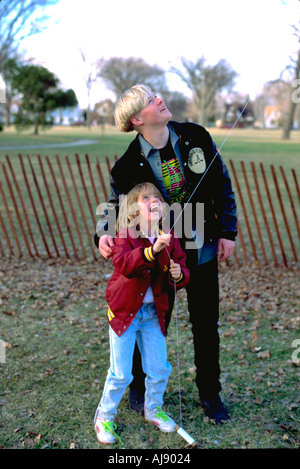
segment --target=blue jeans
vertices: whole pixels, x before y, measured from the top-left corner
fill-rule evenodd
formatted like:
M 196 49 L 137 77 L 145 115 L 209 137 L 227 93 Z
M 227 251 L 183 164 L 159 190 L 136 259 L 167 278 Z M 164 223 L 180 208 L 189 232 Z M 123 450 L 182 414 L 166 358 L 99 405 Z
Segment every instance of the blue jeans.
M 136 315 L 129 328 L 120 337 L 109 327 L 110 347 L 110 367 L 108 371 L 107 376 L 102 395 L 98 408 L 99 412 L 98 415 L 104 418 L 112 418 L 116 415 L 118 405 L 127 387 L 133 379 L 132 370 L 132 364 L 135 342 L 137 341 L 141 354 L 143 370 L 146 375 L 145 382 L 145 409 L 150 410 L 163 405 L 163 397 L 171 370 L 171 366 L 167 360 L 166 341 L 161 331 L 154 303 L 144 303 Z

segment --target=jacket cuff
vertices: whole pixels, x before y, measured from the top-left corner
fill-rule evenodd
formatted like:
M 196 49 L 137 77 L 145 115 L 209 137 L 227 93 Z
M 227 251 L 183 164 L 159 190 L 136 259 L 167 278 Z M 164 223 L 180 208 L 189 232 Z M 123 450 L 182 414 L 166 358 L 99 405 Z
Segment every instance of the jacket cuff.
M 184 277 L 182 273 L 181 273 L 180 277 L 177 279 L 175 279 L 175 282 L 178 283 L 182 281 Z
M 221 233 L 220 238 L 223 238 L 228 239 L 234 241 L 235 241 L 235 240 L 237 236 L 237 232 L 235 231 L 229 231 Z
M 146 259 L 146 260 L 150 262 L 155 260 L 155 254 L 153 250 L 153 246 L 151 246 L 144 249 L 144 255 Z

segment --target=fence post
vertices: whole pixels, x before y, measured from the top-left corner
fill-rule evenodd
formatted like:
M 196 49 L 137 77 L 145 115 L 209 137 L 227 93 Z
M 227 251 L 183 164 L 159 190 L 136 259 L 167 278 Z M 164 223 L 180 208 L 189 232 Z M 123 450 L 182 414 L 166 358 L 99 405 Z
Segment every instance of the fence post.
M 97 191 L 96 189 L 94 180 L 93 175 L 91 169 L 91 167 L 88 154 L 85 155 L 88 168 L 88 170 L 93 191 L 96 203 L 96 207 L 97 206 L 100 204 L 100 200 L 99 200 Z
M 49 156 L 46 156 L 46 160 L 51 174 L 58 197 L 62 211 L 63 217 L 70 237 L 75 257 L 79 259 L 75 243 L 73 238 L 72 231 L 69 224 L 64 206 L 61 194 L 55 175 L 52 165 L 48 157 Z
M 271 165 L 271 169 L 276 189 L 277 195 L 280 205 L 281 210 L 286 228 L 294 256 L 295 261 L 297 262 L 298 260 L 294 245 L 290 231 L 289 226 L 287 222 L 286 215 L 282 201 L 281 195 L 278 183 L 276 174 L 275 169 L 273 165 Z
M 245 165 L 243 161 L 241 161 L 241 165 L 244 178 L 246 185 L 247 190 L 254 219 L 257 230 L 258 235 L 262 249 L 264 260 L 267 265 L 268 261 L 266 254 L 262 237 L 257 217 L 256 212 L 253 201 L 247 176 L 245 168 Z
M 262 163 L 260 163 L 260 167 L 262 174 L 265 188 L 267 195 L 267 196 L 271 210 L 272 215 L 278 239 L 279 242 L 282 255 L 285 266 L 288 266 L 286 255 L 284 249 L 281 238 L 278 225 L 275 214 L 270 194 L 269 189 L 266 178 L 264 168 Z
M 84 245 L 82 239 L 81 234 L 75 213 L 73 205 L 68 188 L 66 182 L 63 170 L 61 164 L 60 159 L 58 155 L 56 155 L 56 159 L 59 169 L 61 177 L 67 197 L 69 205 L 75 225 L 78 237 L 82 250 L 84 258 L 87 258 L 86 253 Z
M 10 194 L 14 207 L 17 218 L 18 223 L 20 227 L 23 238 L 28 252 L 31 258 L 32 256 L 33 258 L 31 251 L 28 241 L 27 236 L 24 229 L 22 219 L 19 212 L 18 205 L 15 198 L 9 178 L 7 173 L 6 168 L 4 163 L 2 163 L 2 167 L 3 171 Z
M 0 211 L 0 223 L 4 233 L 4 236 L 6 240 L 7 244 L 9 248 L 10 254 L 13 255 L 13 248 L 10 242 L 9 236 L 7 231 L 6 228 L 1 212 L 1 209 Z M 1 185 L 1 181 L 0 183 Z
M 255 185 L 257 194 L 262 214 L 267 231 L 268 237 L 270 243 L 273 256 L 275 265 L 276 267 L 278 264 L 276 254 L 273 241 L 271 234 L 269 225 L 265 212 L 264 206 L 262 200 L 261 194 L 258 182 L 257 175 L 255 167 L 255 165 L 252 161 L 251 164 Z
M 69 160 L 68 155 L 64 158 L 66 159 L 69 170 L 69 171 L 73 185 L 80 210 L 82 218 L 85 228 L 88 239 L 88 240 L 94 259 L 97 259 L 91 241 L 91 239 L 87 224 L 85 215 L 82 206 L 80 198 L 78 192 L 73 173 Z
M 248 231 L 249 236 L 255 261 L 258 262 L 258 260 L 254 243 L 250 226 L 244 201 L 240 187 L 240 186 L 236 173 L 234 165 L 232 160 L 230 160 L 230 163 L 231 167 L 234 177 L 239 197 L 244 215 L 247 229 Z
M 56 212 L 52 199 L 52 198 L 47 181 L 44 170 L 43 164 L 40 155 L 38 155 L 38 159 L 44 183 L 49 201 L 56 224 L 64 249 L 67 258 L 70 258 L 65 242 L 60 225 Z
M 16 244 L 18 248 L 19 253 L 19 257 L 22 257 L 22 252 L 18 237 L 16 231 L 15 227 L 13 223 L 12 217 L 8 206 L 6 198 L 1 181 L 0 182 L 0 190 L 4 204 L 11 228 L 13 235 L 15 239 Z
M 14 183 L 17 190 L 18 196 L 21 203 L 22 208 L 25 218 L 26 223 L 31 241 L 33 245 L 35 253 L 36 256 L 39 257 L 38 249 L 37 248 L 32 231 L 27 212 L 23 197 L 14 171 L 10 160 L 8 155 L 6 155 L 6 159 L 11 173 L 13 178 Z
M 39 185 L 33 166 L 29 155 L 27 155 L 28 162 L 29 162 L 34 181 L 38 194 L 39 198 L 45 217 L 53 244 L 57 257 L 60 257 L 59 253 L 54 235 L 52 229 L 52 228 L 47 212 L 42 195 L 40 189 Z
M 75 154 L 77 164 L 79 173 L 85 194 L 85 195 L 90 212 L 93 222 L 94 226 L 96 226 L 96 222 L 94 212 L 93 212 L 89 196 L 86 186 L 82 170 L 80 162 L 79 155 L 77 154 Z
M 299 187 L 298 182 L 295 171 L 294 169 L 290 170 L 292 171 L 293 176 L 297 192 L 298 198 L 299 204 L 300 202 L 300 191 Z
M 293 215 L 294 217 L 298 235 L 299 239 L 300 237 L 300 229 L 299 225 L 296 211 L 293 200 L 291 194 L 290 189 L 284 170 L 282 166 L 280 166 L 280 170 L 283 178 L 288 195 L 290 202 L 292 210 Z
M 104 196 L 105 201 L 109 200 L 108 199 L 108 196 L 105 184 L 103 175 L 100 164 L 97 158 L 97 165 L 96 165 L 102 189 Z

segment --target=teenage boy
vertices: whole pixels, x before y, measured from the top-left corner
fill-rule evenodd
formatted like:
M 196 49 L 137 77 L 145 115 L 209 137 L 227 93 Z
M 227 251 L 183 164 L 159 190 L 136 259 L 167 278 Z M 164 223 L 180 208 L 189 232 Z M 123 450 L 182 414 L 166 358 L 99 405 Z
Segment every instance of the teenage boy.
M 191 273 L 190 284 L 186 287 L 189 313 L 194 343 L 194 357 L 196 369 L 196 382 L 199 392 L 200 402 L 207 416 L 219 423 L 230 417 L 220 398 L 219 336 L 218 331 L 219 307 L 218 261 L 226 260 L 233 254 L 237 232 L 237 216 L 235 199 L 228 170 L 209 133 L 203 127 L 193 123 L 178 123 L 171 120 L 172 115 L 163 100 L 155 95 L 150 88 L 144 85 L 136 85 L 123 93 L 118 102 L 115 111 L 116 122 L 122 132 L 136 131 L 137 135 L 121 158 L 117 161 L 111 171 L 111 194 L 103 217 L 98 224 L 94 242 L 102 255 L 107 259 L 112 256 L 111 247 L 115 242 L 107 230 L 115 225 L 116 212 L 121 194 L 126 194 L 139 182 L 152 182 L 158 187 L 167 203 L 173 208 L 177 205 L 179 209 L 172 218 L 178 223 L 178 218 L 182 223 L 181 244 L 187 255 L 187 265 Z M 134 379 L 131 385 L 129 398 L 131 407 L 142 411 L 144 388 L 138 350 L 135 355 L 133 370 Z M 204 207 L 204 216 L 199 218 L 200 207 Z

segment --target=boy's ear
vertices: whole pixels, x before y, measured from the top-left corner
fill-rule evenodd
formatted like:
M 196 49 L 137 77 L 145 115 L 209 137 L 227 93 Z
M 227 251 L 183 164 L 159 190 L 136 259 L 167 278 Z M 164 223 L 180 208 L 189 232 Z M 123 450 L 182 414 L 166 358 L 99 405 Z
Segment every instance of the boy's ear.
M 139 117 L 135 116 L 133 116 L 130 120 L 133 125 L 139 126 L 143 124 L 143 122 Z

